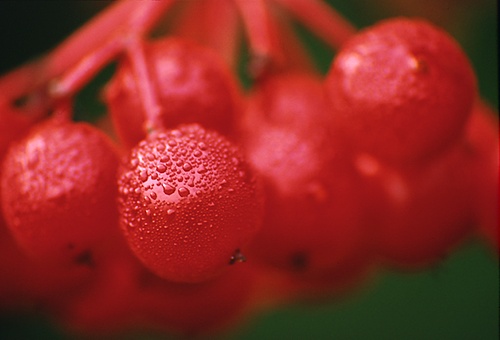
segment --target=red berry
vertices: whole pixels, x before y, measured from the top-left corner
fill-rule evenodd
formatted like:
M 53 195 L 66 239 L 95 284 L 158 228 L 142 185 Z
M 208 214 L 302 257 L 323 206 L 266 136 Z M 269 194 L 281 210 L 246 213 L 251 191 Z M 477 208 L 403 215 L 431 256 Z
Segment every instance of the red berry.
M 7 224 L 17 241 L 27 253 L 38 259 L 57 262 L 76 261 L 87 261 L 93 248 L 112 232 L 116 224 L 116 179 L 115 174 L 118 162 L 117 156 L 114 148 L 106 136 L 96 129 L 85 123 L 60 122 L 54 119 L 34 128 L 25 138 L 13 144 L 5 158 L 1 185 L 2 191 L 2 206 Z
M 173 128 L 183 123 L 199 123 L 207 128 L 214 129 L 226 135 L 232 132 L 235 117 L 239 109 L 239 94 L 236 82 L 233 76 L 217 54 L 209 49 L 178 38 L 168 38 L 146 44 L 145 49 L 146 61 L 153 80 L 153 87 L 157 93 L 162 107 L 161 118 L 165 128 Z M 105 98 L 113 119 L 118 135 L 126 145 L 132 147 L 145 137 L 144 126 L 145 114 L 141 102 L 134 74 L 129 62 L 126 58 L 121 62 L 115 75 L 105 91 Z
M 330 112 L 320 79 L 305 74 L 288 74 L 272 78 L 256 89 L 249 99 L 245 122 L 243 123 L 245 152 L 254 169 L 263 178 L 266 194 L 264 221 L 262 230 L 253 244 L 254 251 L 266 262 L 289 271 L 311 276 L 341 275 L 357 262 L 358 258 L 365 258 L 363 243 L 364 237 L 361 227 L 361 203 L 358 196 L 360 192 L 346 158 L 340 151 L 340 145 L 331 132 Z
M 186 284 L 169 282 L 155 277 L 145 281 L 143 286 L 139 288 L 138 295 L 136 299 L 138 306 L 143 312 L 151 328 L 190 336 L 209 335 L 238 323 L 249 312 L 248 308 L 251 304 L 255 287 L 256 273 L 246 266 L 238 266 L 232 270 L 212 280 L 194 284 Z
M 70 268 L 64 268 L 37 263 L 28 258 L 8 233 L 6 227 L 0 222 L 0 265 L 0 313 L 7 311 L 14 311 L 26 313 L 43 310 L 44 311 L 56 304 L 61 302 L 77 292 L 82 290 L 92 277 L 92 268 L 85 266 L 74 266 Z
M 119 181 L 119 202 L 122 228 L 132 249 L 145 265 L 161 277 L 174 281 L 189 282 L 203 281 L 215 275 L 229 265 L 233 256 L 249 242 L 260 227 L 261 201 L 256 182 L 237 148 L 224 137 L 194 124 L 150 136 L 133 149 L 122 169 Z
M 359 33 L 344 45 L 334 60 L 326 80 L 326 84 L 335 114 L 335 122 L 339 132 L 353 145 L 361 151 L 373 154 L 377 158 L 394 163 L 419 162 L 437 155 L 455 143 L 463 133 L 476 94 L 474 73 L 465 55 L 453 39 L 443 31 L 424 21 L 407 19 L 392 19 L 380 23 Z
M 472 175 L 472 183 L 474 183 L 473 196 L 473 204 L 480 232 L 484 236 L 497 252 L 499 251 L 499 225 L 498 221 L 499 201 L 498 195 L 499 183 L 499 130 L 498 119 L 491 107 L 484 103 L 478 101 L 475 106 L 470 120 L 467 127 L 467 140 L 469 151 L 467 154 L 469 162 L 468 165 L 471 169 Z
M 114 335 L 147 330 L 166 332 L 177 335 L 206 335 L 238 322 L 245 313 L 253 293 L 255 282 L 254 273 L 245 266 L 240 266 L 212 280 L 199 283 L 175 283 L 164 280 L 149 272 L 130 255 L 110 259 L 100 271 L 98 278 L 85 293 L 68 300 L 65 306 L 57 311 L 57 319 L 64 328 L 91 338 L 108 338 Z
M 378 252 L 386 263 L 403 269 L 421 268 L 435 264 L 442 260 L 468 236 L 470 236 L 472 220 L 470 175 L 465 162 L 463 143 L 460 143 L 451 150 L 428 164 L 406 168 L 397 168 L 389 166 L 366 154 L 360 154 L 357 158 L 356 163 L 358 170 L 365 178 L 365 188 L 372 212 L 371 225 L 375 230 L 374 239 Z
M 8 105 L 0 102 L 0 161 L 2 160 L 10 144 L 15 140 L 21 137 L 29 128 L 33 123 L 31 119 L 20 111 L 17 111 Z

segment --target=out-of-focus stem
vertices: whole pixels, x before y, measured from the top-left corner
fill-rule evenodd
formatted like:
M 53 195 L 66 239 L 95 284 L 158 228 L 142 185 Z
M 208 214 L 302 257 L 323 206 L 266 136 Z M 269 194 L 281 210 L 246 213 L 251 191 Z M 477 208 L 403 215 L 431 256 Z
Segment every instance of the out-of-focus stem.
M 232 0 L 205 0 L 196 2 L 186 2 L 182 18 L 173 28 L 173 34 L 196 42 L 212 49 L 219 54 L 231 69 L 236 70 L 238 58 L 240 36 L 239 15 Z
M 146 59 L 144 47 L 144 43 L 138 39 L 131 39 L 127 45 L 127 56 L 133 69 L 135 82 L 136 84 L 145 115 L 144 130 L 148 134 L 159 130 L 163 125 L 160 118 L 161 110 L 161 106 L 158 99 L 157 90 L 151 77 L 150 71 Z
M 144 35 L 176 0 L 149 1 L 123 0 L 112 5 L 73 34 L 52 52 L 44 57 L 22 66 L 0 78 L 0 93 L 7 98 L 15 99 L 45 84 L 54 78 L 66 72 L 70 74 L 67 80 L 67 89 L 79 88 L 107 62 L 116 55 L 114 49 L 117 45 L 112 42 L 113 39 L 122 40 L 124 35 Z M 63 92 L 67 94 L 69 90 L 62 90 L 63 86 L 53 93 L 59 95 Z M 72 71 L 66 71 L 70 68 L 74 68 Z
M 309 52 L 300 40 L 291 24 L 289 16 L 283 12 L 281 8 L 273 8 L 276 6 L 272 6 L 273 17 L 276 23 L 277 30 L 279 31 L 279 38 L 280 45 L 286 57 L 284 68 L 309 73 L 315 73 L 317 71 L 312 58 Z
M 356 32 L 356 28 L 329 5 L 319 0 L 273 0 L 281 5 L 315 34 L 329 44 L 333 49 L 337 49 Z
M 50 84 L 49 91 L 50 95 L 57 98 L 69 96 L 77 92 L 96 74 L 111 60 L 115 58 L 122 51 L 124 44 L 124 40 L 111 39 L 108 43 L 101 46 L 94 52 L 90 53 L 79 62 L 72 68 L 66 71 L 60 78 L 55 80 Z
M 278 48 L 276 43 L 278 34 L 269 17 L 268 9 L 264 0 L 234 0 L 241 14 L 250 45 L 251 54 L 253 59 L 250 63 L 250 75 L 256 78 L 265 73 L 269 67 L 282 64 L 283 60 L 283 54 Z

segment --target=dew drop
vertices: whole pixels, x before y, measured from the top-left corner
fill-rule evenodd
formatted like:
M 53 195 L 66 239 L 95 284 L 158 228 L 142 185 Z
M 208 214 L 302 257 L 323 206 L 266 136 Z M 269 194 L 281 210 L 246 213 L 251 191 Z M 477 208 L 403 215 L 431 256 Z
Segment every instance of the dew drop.
M 176 210 L 174 209 L 168 209 L 167 211 L 167 215 L 171 215 L 175 214 Z
M 185 197 L 189 195 L 189 193 L 190 193 L 188 189 L 184 187 L 180 187 L 178 190 L 178 192 L 181 197 Z
M 177 141 L 173 139 L 169 139 L 167 143 L 169 146 L 173 146 L 172 147 L 177 145 Z
M 199 142 L 198 145 L 198 146 L 201 150 L 205 150 L 207 149 L 207 145 L 203 142 Z
M 163 190 L 165 194 L 170 195 L 174 193 L 175 192 L 175 188 L 172 186 L 168 184 L 164 183 L 161 185 L 163 186 Z
M 148 175 L 146 171 L 141 171 L 139 175 L 139 179 L 143 182 L 146 182 L 148 179 Z
M 193 154 L 195 157 L 199 157 L 203 154 L 202 153 L 201 151 L 196 149 L 197 150 L 194 150 Z
M 184 171 L 190 171 L 192 169 L 192 165 L 189 163 L 187 162 L 183 164 L 183 167 Z
M 156 146 L 156 148 L 159 152 L 163 152 L 165 150 L 166 146 L 164 144 L 160 143 L 159 142 Z
M 157 196 L 156 192 L 152 191 L 150 195 L 151 199 L 156 200 Z
M 201 174 L 206 173 L 207 170 L 206 169 L 204 165 L 202 164 L 198 167 L 197 172 Z
M 165 165 L 163 164 L 158 164 L 157 168 L 156 168 L 159 173 L 164 173 L 167 169 Z

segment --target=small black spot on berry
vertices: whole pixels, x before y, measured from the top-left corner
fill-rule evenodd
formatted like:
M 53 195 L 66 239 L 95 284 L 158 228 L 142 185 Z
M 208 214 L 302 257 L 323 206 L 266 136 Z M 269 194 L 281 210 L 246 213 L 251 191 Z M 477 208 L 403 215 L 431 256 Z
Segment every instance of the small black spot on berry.
M 297 271 L 305 271 L 309 266 L 309 257 L 306 253 L 302 252 L 294 252 L 291 257 L 291 262 L 290 260 L 293 269 Z
M 232 265 L 238 262 L 246 262 L 246 257 L 241 253 L 240 249 L 236 249 L 236 250 L 233 255 L 232 255 L 230 259 L 229 264 Z
M 95 264 L 92 253 L 90 250 L 85 250 L 79 254 L 74 258 L 74 262 L 79 265 L 91 267 L 93 267 L 96 265 Z

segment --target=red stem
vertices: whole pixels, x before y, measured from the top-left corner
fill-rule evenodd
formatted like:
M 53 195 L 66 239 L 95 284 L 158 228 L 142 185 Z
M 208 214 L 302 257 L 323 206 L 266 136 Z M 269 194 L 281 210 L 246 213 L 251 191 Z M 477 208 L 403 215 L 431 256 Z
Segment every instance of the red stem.
M 339 49 L 343 43 L 356 33 L 356 28 L 329 5 L 318 0 L 272 0 L 280 4 L 314 33 L 330 45 L 334 49 Z
M 127 48 L 127 55 L 134 73 L 134 77 L 139 94 L 140 100 L 142 104 L 145 115 L 144 130 L 147 134 L 158 130 L 162 127 L 161 116 L 161 107 L 156 90 L 147 65 L 148 65 L 145 54 L 145 48 L 144 43 L 139 39 L 130 39 Z
M 114 46 L 113 39 L 122 39 L 123 33 L 141 35 L 148 31 L 165 12 L 175 0 L 151 1 L 145 2 L 133 0 L 123 0 L 112 5 L 73 34 L 52 52 L 40 59 L 22 66 L 0 78 L 0 93 L 6 97 L 13 100 L 45 84 L 51 79 L 60 75 L 69 68 L 75 68 L 69 74 L 66 88 L 58 83 L 55 87 L 55 94 L 59 95 L 66 94 L 71 89 L 78 89 L 109 60 L 114 57 L 116 53 L 110 53 L 110 46 Z M 92 54 L 96 54 L 95 58 Z
M 284 68 L 301 71 L 308 73 L 315 73 L 317 71 L 312 58 L 302 42 L 297 35 L 289 19 L 291 19 L 287 13 L 283 13 L 282 8 L 276 8 L 272 6 L 272 10 L 273 18 L 276 22 L 276 26 L 279 32 L 280 44 L 286 56 Z
M 228 0 L 213 0 L 205 2 L 205 12 L 204 29 L 206 37 L 205 39 L 208 45 L 220 54 L 223 59 L 231 69 L 235 69 L 238 63 L 239 33 L 239 19 L 237 11 L 232 2 Z
M 237 66 L 237 60 L 239 36 L 239 18 L 238 13 L 231 0 L 204 0 L 196 2 L 187 2 L 184 11 L 181 15 L 182 19 L 178 22 L 174 23 L 173 34 L 192 41 L 210 48 L 220 55 L 225 62 L 231 67 Z
M 242 17 L 250 45 L 251 52 L 253 60 L 250 63 L 250 75 L 256 77 L 261 77 L 271 67 L 282 64 L 283 60 L 283 56 L 282 51 L 278 50 L 276 41 L 278 34 L 269 17 L 269 13 L 264 0 L 234 0 L 235 3 Z
M 96 74 L 111 60 L 115 58 L 123 49 L 124 44 L 123 40 L 111 39 L 105 44 L 85 57 L 72 68 L 65 72 L 60 79 L 55 79 L 49 86 L 49 94 L 55 98 L 67 97 L 77 92 Z

